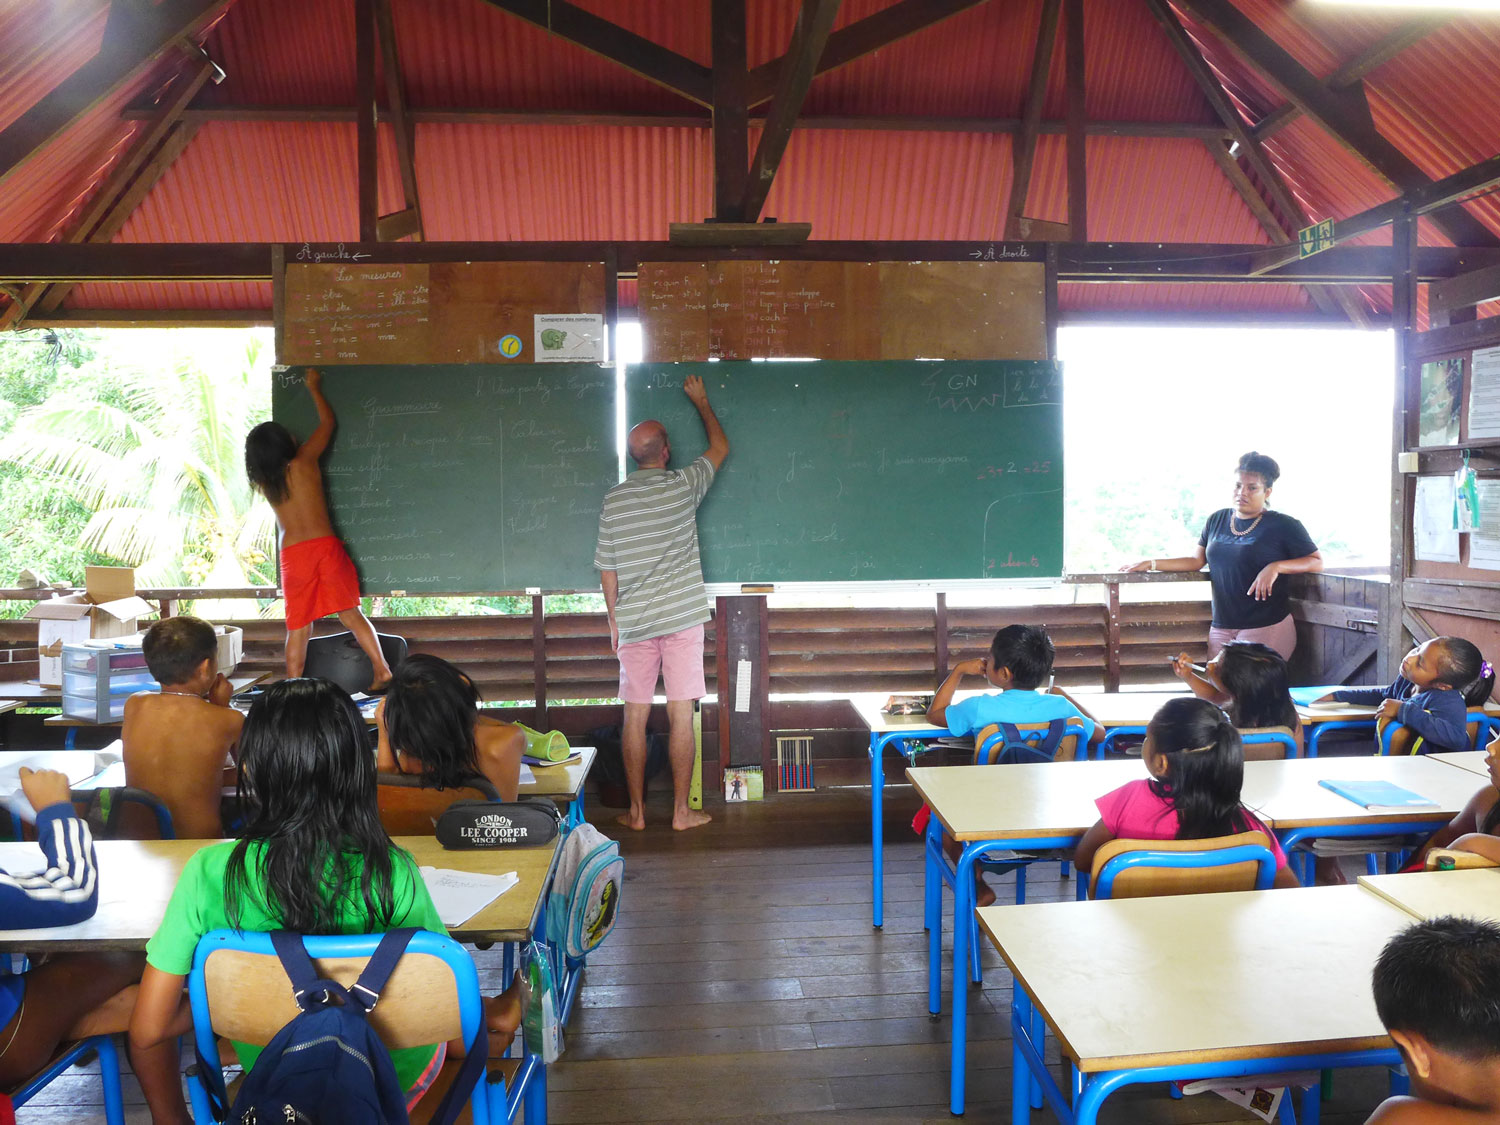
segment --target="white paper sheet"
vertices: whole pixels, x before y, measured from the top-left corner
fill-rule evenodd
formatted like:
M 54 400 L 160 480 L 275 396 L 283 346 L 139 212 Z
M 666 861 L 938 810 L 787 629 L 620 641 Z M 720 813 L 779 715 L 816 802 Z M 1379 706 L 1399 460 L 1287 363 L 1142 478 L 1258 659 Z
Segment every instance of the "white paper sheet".
M 535 775 L 529 765 L 524 762 L 520 765 L 519 784 L 523 785 L 535 783 L 536 779 Z
M 1437 476 L 1422 476 L 1417 478 L 1414 520 L 1414 555 L 1417 560 L 1456 562 L 1460 561 L 1459 534 L 1453 527 L 1454 486 L 1452 476 Z
M 519 882 L 518 872 L 490 875 L 424 866 L 419 869 L 441 920 L 448 926 L 457 926 L 467 921 Z
M 1468 440 L 1472 441 L 1500 437 L 1500 348 L 1478 349 L 1472 353 L 1470 397 L 1468 419 Z
M 1480 526 L 1470 533 L 1469 550 L 1469 566 L 1480 569 L 1500 570 L 1500 479 L 1482 479 L 1477 480 L 1479 503 Z
M 741 659 L 737 664 L 735 710 L 738 713 L 748 713 L 750 705 L 751 680 L 753 673 L 753 666 L 751 661 Z

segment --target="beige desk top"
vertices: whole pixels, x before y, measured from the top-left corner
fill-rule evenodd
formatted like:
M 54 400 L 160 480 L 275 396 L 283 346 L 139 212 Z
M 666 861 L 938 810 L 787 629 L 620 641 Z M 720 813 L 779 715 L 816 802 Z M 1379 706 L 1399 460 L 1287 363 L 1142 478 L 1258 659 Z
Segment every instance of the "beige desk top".
M 1343 720 L 1374 719 L 1378 707 L 1337 702 L 1327 703 L 1297 705 L 1297 711 L 1304 725 Z M 1500 716 L 1500 705 L 1490 701 L 1485 707 L 1486 713 L 1493 716 Z
M 76 727 L 101 727 L 112 726 L 117 727 L 123 725 L 123 719 L 106 722 L 96 722 L 92 720 L 62 715 L 48 717 L 44 721 L 45 726 Z M 271 673 L 264 672 L 253 675 L 237 676 L 229 678 L 233 692 L 239 692 L 255 686 L 270 677 Z
M 547 766 L 529 765 L 535 777 L 535 782 L 520 784 L 517 797 L 541 796 L 568 801 L 577 800 L 598 752 L 594 747 L 580 747 L 582 757 L 576 761 L 564 764 Z
M 1488 754 L 1482 750 L 1460 752 L 1443 752 L 1427 755 L 1431 759 L 1487 778 L 1489 774 L 1487 762 Z
M 1070 692 L 1069 697 L 1084 713 L 1106 728 L 1122 726 L 1146 726 L 1161 706 L 1172 699 L 1190 695 L 1186 690 L 1161 692 L 1106 692 L 1094 693 Z
M 24 705 L 55 705 L 61 702 L 61 688 L 57 686 L 43 686 L 37 681 L 0 681 L 0 699 L 17 701 Z
M 178 877 L 190 856 L 209 841 L 187 840 L 179 841 L 102 841 L 95 843 L 100 872 L 99 908 L 92 919 L 71 926 L 28 930 L 0 930 L 0 952 L 32 951 L 142 950 L 158 926 Z M 433 837 L 397 837 L 394 843 L 411 853 L 419 865 L 492 874 L 516 870 L 521 882 L 462 925 L 449 929 L 455 939 L 465 942 L 525 940 L 529 933 L 544 891 L 549 886 L 561 844 L 561 836 L 552 847 L 494 850 L 444 851 Z M 35 843 L 0 843 L 0 868 L 13 872 L 36 871 L 42 864 L 42 854 Z
M 1409 915 L 1356 885 L 1238 893 L 988 907 L 978 910 L 980 923 L 1056 1033 L 1063 1053 L 1086 1071 L 1375 1048 L 1390 1045 L 1370 997 L 1370 971 L 1385 942 L 1409 923 Z
M 881 710 L 892 694 L 928 694 L 907 692 L 887 693 L 855 693 L 848 696 L 851 705 L 862 723 L 873 733 L 887 733 L 905 730 L 920 731 L 940 731 L 945 728 L 934 727 L 927 720 L 924 714 L 898 715 L 887 714 Z M 958 690 L 954 695 L 954 701 L 966 699 L 984 693 L 979 690 Z
M 1459 915 L 1500 923 L 1500 868 L 1478 868 L 1454 871 L 1435 871 L 1360 877 L 1359 883 L 1417 919 L 1427 919 L 1448 915 Z
M 17 700 L 0 700 L 0 714 L 8 713 L 17 709 L 24 705 L 23 701 Z
M 957 840 L 1012 839 L 1057 835 L 1081 835 L 1100 818 L 1094 800 L 1132 780 L 1148 776 L 1139 760 L 1116 760 L 1005 765 L 916 767 L 907 770 L 907 777 L 951 835 Z
M 1422 756 L 1359 756 L 1246 762 L 1242 799 L 1277 830 L 1358 822 L 1376 823 L 1409 820 L 1414 814 L 1425 819 L 1439 815 L 1451 817 L 1461 810 L 1478 787 L 1472 775 Z M 1401 812 L 1373 813 L 1317 783 L 1322 780 L 1385 780 L 1419 794 L 1437 803 L 1438 810 L 1418 809 Z

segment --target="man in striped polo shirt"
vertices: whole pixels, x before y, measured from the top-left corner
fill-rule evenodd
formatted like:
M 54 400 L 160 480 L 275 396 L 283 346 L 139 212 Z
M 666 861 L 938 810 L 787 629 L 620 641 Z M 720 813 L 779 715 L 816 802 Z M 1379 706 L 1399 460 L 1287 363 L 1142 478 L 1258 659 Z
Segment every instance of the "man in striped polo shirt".
M 642 422 L 629 431 L 628 451 L 638 468 L 607 493 L 602 507 L 595 559 L 610 621 L 612 646 L 620 660 L 620 695 L 624 703 L 623 752 L 631 809 L 618 820 L 630 829 L 643 830 L 647 722 L 659 674 L 664 682 L 670 727 L 669 746 L 674 789 L 673 829 L 684 830 L 707 824 L 711 817 L 687 807 L 695 749 L 692 723 L 694 702 L 705 694 L 703 624 L 710 618 L 699 553 L 695 513 L 729 450 L 728 441 L 710 405 L 702 378 L 695 375 L 686 378 L 683 389 L 698 411 L 709 441 L 708 450 L 683 470 L 668 470 L 671 448 L 665 427 L 656 420 Z

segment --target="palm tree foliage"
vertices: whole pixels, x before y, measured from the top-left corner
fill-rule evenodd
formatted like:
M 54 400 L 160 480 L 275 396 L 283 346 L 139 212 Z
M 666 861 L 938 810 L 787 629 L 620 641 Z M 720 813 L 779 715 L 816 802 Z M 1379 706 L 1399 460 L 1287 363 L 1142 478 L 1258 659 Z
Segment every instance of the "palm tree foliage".
M 274 517 L 268 505 L 257 503 L 243 472 L 242 443 L 249 428 L 269 416 L 269 378 L 263 336 L 247 333 L 177 331 L 135 332 L 127 347 L 111 346 L 109 378 L 59 386 L 46 400 L 23 411 L 0 445 L 0 460 L 44 477 L 91 512 L 80 540 L 85 548 L 135 566 L 142 586 L 202 585 L 223 587 L 274 584 Z M 108 385 L 107 397 L 95 388 Z

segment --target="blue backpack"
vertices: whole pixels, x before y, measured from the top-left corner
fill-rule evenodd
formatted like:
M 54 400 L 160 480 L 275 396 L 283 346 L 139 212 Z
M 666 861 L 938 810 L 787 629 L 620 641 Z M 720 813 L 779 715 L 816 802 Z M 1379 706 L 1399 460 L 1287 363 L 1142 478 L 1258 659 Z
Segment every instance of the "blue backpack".
M 416 930 L 407 928 L 386 932 L 355 984 L 347 989 L 335 981 L 320 979 L 299 935 L 277 930 L 269 935 L 290 981 L 300 1013 L 278 1032 L 260 1054 L 225 1117 L 221 1109 L 226 1099 L 221 1072 L 199 1060 L 217 1119 L 239 1125 L 405 1125 L 409 1122 L 405 1097 L 389 1053 L 366 1018 Z M 480 1075 L 487 1055 L 487 1034 L 483 1021 L 460 1071 L 431 1120 L 438 1125 L 451 1125 Z
M 1035 731 L 1021 732 L 1015 724 L 1007 722 L 988 724 L 986 728 L 994 727 L 998 729 L 980 742 L 975 751 L 975 764 L 1023 764 L 1053 761 L 1066 732 L 1067 719 L 1059 718 L 1051 720 L 1045 733 Z

